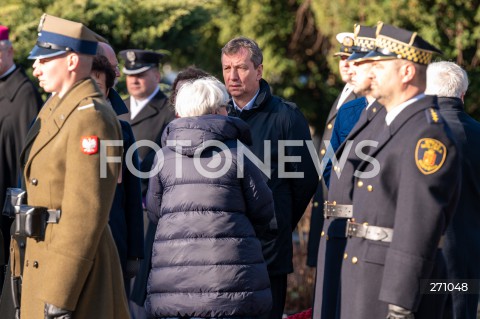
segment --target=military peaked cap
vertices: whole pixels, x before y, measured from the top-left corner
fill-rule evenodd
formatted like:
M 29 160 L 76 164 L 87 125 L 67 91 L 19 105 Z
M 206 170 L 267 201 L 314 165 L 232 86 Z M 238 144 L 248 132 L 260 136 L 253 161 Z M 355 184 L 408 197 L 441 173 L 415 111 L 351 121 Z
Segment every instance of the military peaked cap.
M 372 27 L 364 26 L 356 24 L 354 28 L 355 45 L 352 48 L 353 52 L 351 56 L 346 60 L 351 61 L 358 61 L 366 55 L 370 51 L 374 50 L 376 46 L 376 28 Z
M 442 52 L 419 36 L 416 32 L 413 32 L 379 22 L 377 26 L 376 37 L 376 49 L 365 56 L 365 59 L 373 60 L 392 59 L 405 59 L 417 63 L 426 65 L 430 63 L 434 54 L 442 54 Z
M 163 57 L 163 54 L 151 51 L 132 49 L 124 50 L 119 53 L 120 57 L 126 62 L 122 71 L 128 75 L 139 74 L 148 70 L 153 67 L 157 67 Z
M 42 14 L 38 28 L 38 38 L 35 46 L 30 53 L 28 59 L 48 58 L 60 55 L 66 52 L 73 52 L 81 54 L 95 55 L 97 50 L 98 41 L 101 37 L 81 23 L 71 21 L 45 14 Z
M 353 53 L 352 48 L 354 45 L 354 34 L 350 32 L 341 32 L 343 33 L 338 33 L 336 36 L 337 41 L 341 44 L 340 51 L 335 53 L 334 56 L 349 56 Z

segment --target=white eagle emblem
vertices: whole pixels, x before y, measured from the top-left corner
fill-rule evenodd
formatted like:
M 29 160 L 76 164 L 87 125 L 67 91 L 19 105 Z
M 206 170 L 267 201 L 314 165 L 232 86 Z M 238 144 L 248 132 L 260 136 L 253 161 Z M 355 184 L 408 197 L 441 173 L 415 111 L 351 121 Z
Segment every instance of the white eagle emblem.
M 81 142 L 82 152 L 89 155 L 94 154 L 98 152 L 98 137 L 96 136 L 84 136 L 86 137 L 82 137 Z

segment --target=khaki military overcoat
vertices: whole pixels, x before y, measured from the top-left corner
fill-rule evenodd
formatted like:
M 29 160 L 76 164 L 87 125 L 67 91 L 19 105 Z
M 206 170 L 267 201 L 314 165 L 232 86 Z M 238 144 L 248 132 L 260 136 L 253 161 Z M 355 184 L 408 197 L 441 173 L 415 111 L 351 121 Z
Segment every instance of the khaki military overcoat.
M 101 165 L 101 142 L 108 140 L 121 140 L 121 129 L 113 111 L 90 78 L 76 83 L 61 99 L 55 98 L 42 109 L 34 127 L 40 126 L 39 134 L 28 134 L 23 155 L 25 159 L 24 175 L 28 198 L 28 204 L 62 210 L 58 224 L 48 224 L 44 240 L 28 239 L 24 266 L 21 319 L 44 319 L 44 303 L 49 303 L 61 308 L 72 310 L 74 319 L 109 318 L 129 318 L 119 258 L 108 223 L 108 219 L 120 167 L 118 163 Z M 107 156 L 122 156 L 122 147 L 108 147 Z M 101 166 L 105 167 L 106 177 L 100 178 Z

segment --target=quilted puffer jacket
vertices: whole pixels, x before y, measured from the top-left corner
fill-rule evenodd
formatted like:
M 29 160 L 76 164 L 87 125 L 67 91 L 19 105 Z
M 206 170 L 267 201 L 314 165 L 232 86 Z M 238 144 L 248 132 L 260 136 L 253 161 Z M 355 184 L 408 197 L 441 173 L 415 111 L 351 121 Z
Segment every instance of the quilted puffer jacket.
M 162 140 L 163 150 L 158 153 L 153 167 L 159 168 L 158 174 L 150 178 L 147 196 L 147 207 L 150 220 L 157 224 L 152 256 L 152 268 L 148 281 L 145 308 L 151 317 L 249 317 L 261 315 L 270 310 L 272 301 L 269 279 L 260 242 L 258 238 L 274 216 L 274 209 L 272 195 L 261 172 L 245 157 L 242 165 L 237 156 L 237 139 L 247 145 L 251 143 L 250 132 L 246 123 L 239 119 L 218 115 L 207 115 L 199 117 L 180 118 L 171 122 L 164 131 Z M 220 142 L 220 147 L 206 145 Z M 244 175 L 238 177 L 239 170 Z

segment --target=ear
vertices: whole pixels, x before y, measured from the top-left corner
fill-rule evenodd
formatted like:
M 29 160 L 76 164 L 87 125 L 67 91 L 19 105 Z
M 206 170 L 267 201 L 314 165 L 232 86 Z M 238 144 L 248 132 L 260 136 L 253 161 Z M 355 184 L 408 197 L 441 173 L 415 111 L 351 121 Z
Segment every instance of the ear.
M 412 81 L 412 79 L 414 79 L 416 73 L 416 69 L 414 64 L 412 63 L 405 63 L 405 64 L 401 66 L 400 70 L 402 77 L 402 83 L 407 83 Z
M 80 63 L 80 57 L 76 54 L 69 54 L 67 57 L 67 69 L 68 71 L 72 71 L 76 70 Z
M 263 64 L 260 64 L 257 68 L 257 80 L 260 80 L 262 78 L 263 74 Z

